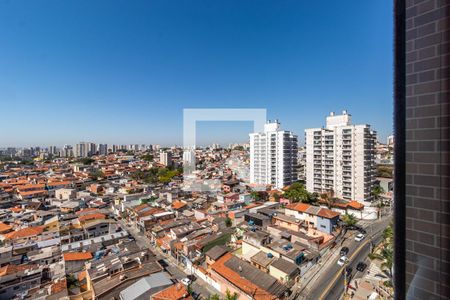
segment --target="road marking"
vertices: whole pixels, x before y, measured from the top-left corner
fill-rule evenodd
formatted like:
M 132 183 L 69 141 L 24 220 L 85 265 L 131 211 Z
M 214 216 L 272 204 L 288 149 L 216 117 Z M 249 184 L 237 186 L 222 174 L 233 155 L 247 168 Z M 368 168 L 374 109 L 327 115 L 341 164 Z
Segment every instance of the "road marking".
M 321 294 L 319 299 L 324 299 L 324 298 L 329 292 L 329 291 L 335 283 L 338 278 L 338 277 L 342 275 L 342 270 L 344 269 L 345 265 L 344 263 L 344 267 L 343 265 L 336 274 L 332 281 L 330 283 L 326 288 L 322 294 Z M 368 239 L 366 239 L 355 251 L 349 258 L 348 261 L 349 262 L 353 259 L 355 255 L 357 255 L 365 245 L 366 245 L 371 241 Z

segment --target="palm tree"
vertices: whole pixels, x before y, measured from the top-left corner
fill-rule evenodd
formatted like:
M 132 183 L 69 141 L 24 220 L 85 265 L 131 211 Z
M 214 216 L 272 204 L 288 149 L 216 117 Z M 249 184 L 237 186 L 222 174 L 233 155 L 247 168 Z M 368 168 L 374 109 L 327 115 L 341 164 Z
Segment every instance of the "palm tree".
M 238 298 L 238 294 L 236 292 L 232 294 L 231 293 L 227 288 L 225 300 L 237 300 Z
M 385 193 L 384 189 L 381 186 L 377 185 L 372 189 L 371 193 L 377 203 L 378 211 L 378 218 L 382 217 L 381 216 L 381 209 L 383 206 L 382 198 L 381 195 Z
M 260 196 L 259 192 L 255 191 L 253 191 L 250 193 L 250 197 L 253 198 L 254 201 L 259 201 L 261 198 L 261 194 Z
M 354 215 L 352 214 L 345 213 L 341 218 L 344 223 L 346 227 L 351 227 L 355 225 L 358 221 Z
M 387 226 L 383 232 L 383 239 L 385 244 L 391 246 L 393 245 L 393 235 L 394 237 L 393 226 L 391 222 L 388 227 Z
M 327 207 L 331 209 L 332 205 L 335 203 L 336 199 L 334 196 L 334 190 L 332 189 L 330 189 L 326 192 L 320 195 L 323 200 L 325 200 Z
M 383 263 L 382 262 L 381 267 L 382 269 L 387 271 L 388 273 L 389 278 L 392 279 L 393 271 L 393 247 L 389 246 L 386 246 L 382 248 L 381 255 L 380 255 L 382 259 Z

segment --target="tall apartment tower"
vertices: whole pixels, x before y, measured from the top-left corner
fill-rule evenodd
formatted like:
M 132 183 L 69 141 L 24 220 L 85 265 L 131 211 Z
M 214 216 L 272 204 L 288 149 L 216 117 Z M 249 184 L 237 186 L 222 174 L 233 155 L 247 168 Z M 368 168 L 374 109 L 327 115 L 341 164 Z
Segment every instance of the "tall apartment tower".
M 81 142 L 75 145 L 75 154 L 74 152 L 75 157 L 85 157 L 87 156 L 87 152 L 85 143 L 83 142 Z
M 291 184 L 297 180 L 297 157 L 298 149 L 297 136 L 291 132 L 282 130 L 278 121 L 272 122 L 269 121 L 264 127 L 264 132 L 250 134 L 250 183 L 257 184 L 270 184 L 279 189 Z
M 106 144 L 99 144 L 98 147 L 98 154 L 101 155 L 107 155 L 108 151 L 108 145 Z
M 96 144 L 88 142 L 81 142 L 75 145 L 75 157 L 85 157 L 92 156 L 96 154 Z
M 340 115 L 336 115 L 332 112 L 326 119 L 326 128 L 305 129 L 306 139 L 306 187 L 309 192 L 316 192 L 320 193 L 329 191 L 333 191 L 335 197 L 351 200 L 364 201 L 371 201 L 372 198 L 371 193 L 375 180 L 375 152 L 376 132 L 371 130 L 370 125 L 351 125 L 351 116 L 345 111 Z
M 166 166 L 171 166 L 172 164 L 172 156 L 170 152 L 165 152 L 165 151 L 160 153 L 160 163 Z

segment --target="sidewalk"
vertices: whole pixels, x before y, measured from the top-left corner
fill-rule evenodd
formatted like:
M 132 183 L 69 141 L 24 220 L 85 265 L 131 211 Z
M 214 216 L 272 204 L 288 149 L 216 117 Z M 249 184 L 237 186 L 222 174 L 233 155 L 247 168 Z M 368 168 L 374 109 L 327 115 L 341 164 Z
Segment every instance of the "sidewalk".
M 328 251 L 319 259 L 318 263 L 314 264 L 301 278 L 296 289 L 296 293 L 309 294 L 309 292 L 304 293 L 308 286 L 310 287 L 314 285 L 317 279 L 320 278 L 321 273 L 327 270 L 329 266 L 335 262 L 339 256 L 340 246 L 336 245 L 334 249 Z

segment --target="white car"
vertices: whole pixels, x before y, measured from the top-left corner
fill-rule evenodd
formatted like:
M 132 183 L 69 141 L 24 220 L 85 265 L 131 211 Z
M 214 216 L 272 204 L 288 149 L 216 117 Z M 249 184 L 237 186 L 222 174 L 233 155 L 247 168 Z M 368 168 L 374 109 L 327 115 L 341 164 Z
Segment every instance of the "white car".
M 190 285 L 192 281 L 188 278 L 183 278 L 182 280 L 181 278 L 181 283 L 185 285 L 185 286 L 189 286 Z
M 363 235 L 365 234 L 360 233 L 355 236 L 355 241 L 359 241 L 358 242 L 363 240 L 365 236 Z
M 339 266 L 343 266 L 348 260 L 349 259 L 345 256 L 341 256 L 339 260 L 338 259 L 337 263 Z

